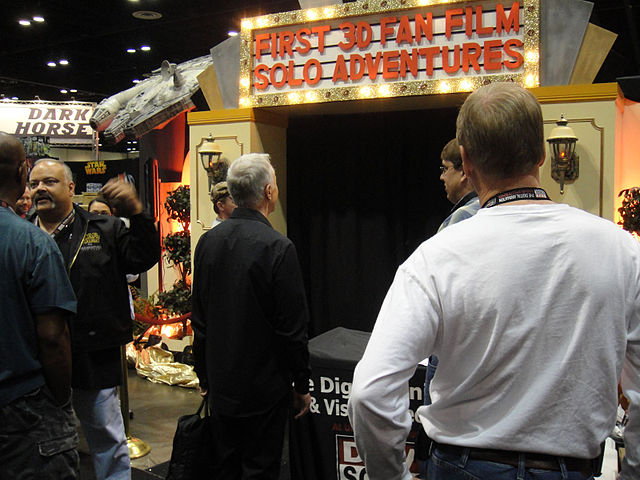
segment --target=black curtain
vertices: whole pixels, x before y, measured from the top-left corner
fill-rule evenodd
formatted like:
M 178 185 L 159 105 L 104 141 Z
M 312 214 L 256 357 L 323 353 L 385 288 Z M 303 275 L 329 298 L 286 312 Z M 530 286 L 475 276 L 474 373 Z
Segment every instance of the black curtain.
M 290 119 L 287 146 L 287 210 L 288 232 L 298 251 L 308 296 L 311 319 L 309 333 L 312 337 L 339 326 L 371 332 L 379 309 L 397 268 L 422 242 L 434 234 L 451 207 L 439 178 L 440 152 L 444 145 L 455 136 L 456 109 L 432 110 L 325 116 L 297 117 Z

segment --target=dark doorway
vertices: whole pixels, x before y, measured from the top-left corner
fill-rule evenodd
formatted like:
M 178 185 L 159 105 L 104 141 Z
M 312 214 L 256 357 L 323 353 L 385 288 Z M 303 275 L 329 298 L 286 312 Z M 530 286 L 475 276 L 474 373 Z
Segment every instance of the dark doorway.
M 309 333 L 312 337 L 339 326 L 371 332 L 381 304 L 398 266 L 425 240 L 434 234 L 451 207 L 439 178 L 440 150 L 455 134 L 456 109 L 442 109 L 345 115 L 301 117 L 291 118 L 287 135 L 287 205 L 288 234 L 297 247 L 307 289 L 311 318 Z

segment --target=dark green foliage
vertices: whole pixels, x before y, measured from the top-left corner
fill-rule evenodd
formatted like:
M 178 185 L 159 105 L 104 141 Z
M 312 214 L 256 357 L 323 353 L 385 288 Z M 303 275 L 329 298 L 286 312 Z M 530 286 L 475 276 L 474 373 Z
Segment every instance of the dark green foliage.
M 158 293 L 158 303 L 163 311 L 171 315 L 181 315 L 191 311 L 191 292 L 189 278 L 191 272 L 190 229 L 190 186 L 181 186 L 168 194 L 164 204 L 169 215 L 169 219 L 178 221 L 182 227 L 182 231 L 169 234 L 164 238 L 163 243 L 167 260 L 178 269 L 181 278 L 176 282 L 170 290 Z
M 634 187 L 623 190 L 619 193 L 619 196 L 624 196 L 621 207 L 618 210 L 622 218 L 620 222 L 618 222 L 624 229 L 636 235 L 640 235 L 640 187 Z
M 178 280 L 169 291 L 158 293 L 158 301 L 169 315 L 181 315 L 191 311 L 191 289 L 189 284 L 181 280 Z

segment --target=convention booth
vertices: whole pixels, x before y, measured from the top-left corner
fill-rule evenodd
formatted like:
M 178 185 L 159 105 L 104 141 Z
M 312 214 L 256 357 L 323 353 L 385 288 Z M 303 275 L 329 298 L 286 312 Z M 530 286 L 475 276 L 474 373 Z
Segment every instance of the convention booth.
M 640 110 L 615 83 L 591 84 L 612 42 L 610 34 L 587 24 L 590 13 L 574 2 L 546 2 L 546 10 L 538 0 L 502 1 L 377 0 L 338 4 L 322 3 L 311 8 L 243 20 L 241 34 L 212 49 L 214 67 L 200 81 L 211 110 L 188 113 L 191 165 L 192 250 L 215 218 L 207 192 L 219 163 L 229 163 L 245 152 L 269 152 L 277 174 L 281 197 L 276 211 L 269 219 L 276 229 L 290 237 L 298 250 L 312 315 L 310 327 L 313 381 L 311 414 L 291 428 L 295 439 L 292 460 L 293 478 L 346 479 L 367 478 L 345 413 L 354 367 L 362 354 L 380 306 L 398 265 L 424 240 L 434 234 L 450 208 L 439 180 L 440 149 L 455 135 L 456 111 L 470 92 L 489 82 L 512 81 L 531 89 L 542 105 L 546 140 L 551 140 L 541 175 L 542 185 L 555 202 L 566 203 L 617 222 L 620 190 L 640 184 L 640 168 L 632 162 L 640 140 L 630 132 L 640 127 Z M 419 368 L 410 383 L 412 411 L 422 402 L 423 369 Z M 571 130 L 561 140 L 568 142 L 564 157 L 552 147 L 565 126 Z M 414 435 L 419 427 L 415 422 L 406 446 L 411 464 Z M 564 29 L 556 29 L 557 17 L 564 17 Z

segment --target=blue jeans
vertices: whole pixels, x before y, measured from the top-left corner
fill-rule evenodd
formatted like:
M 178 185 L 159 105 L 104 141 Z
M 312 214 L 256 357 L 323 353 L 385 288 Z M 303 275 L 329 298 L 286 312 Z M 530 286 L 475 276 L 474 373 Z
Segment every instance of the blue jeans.
M 559 461 L 561 471 L 543 470 L 524 467 L 524 458 L 519 467 L 486 461 L 469 459 L 469 449 L 464 449 L 462 454 L 447 453 L 435 448 L 427 464 L 427 480 L 593 480 L 594 476 L 580 473 L 567 471 L 563 461 Z
M 42 480 L 71 480 L 77 478 L 79 457 L 76 449 L 78 442 L 75 419 L 70 405 L 59 406 L 45 385 L 17 399 L 9 404 L 0 407 L 0 478 L 19 480 L 35 479 Z
M 117 389 L 117 386 L 98 390 L 73 389 L 73 405 L 75 412 L 79 419 L 91 453 L 97 480 L 130 480 L 131 475 L 129 454 Z

